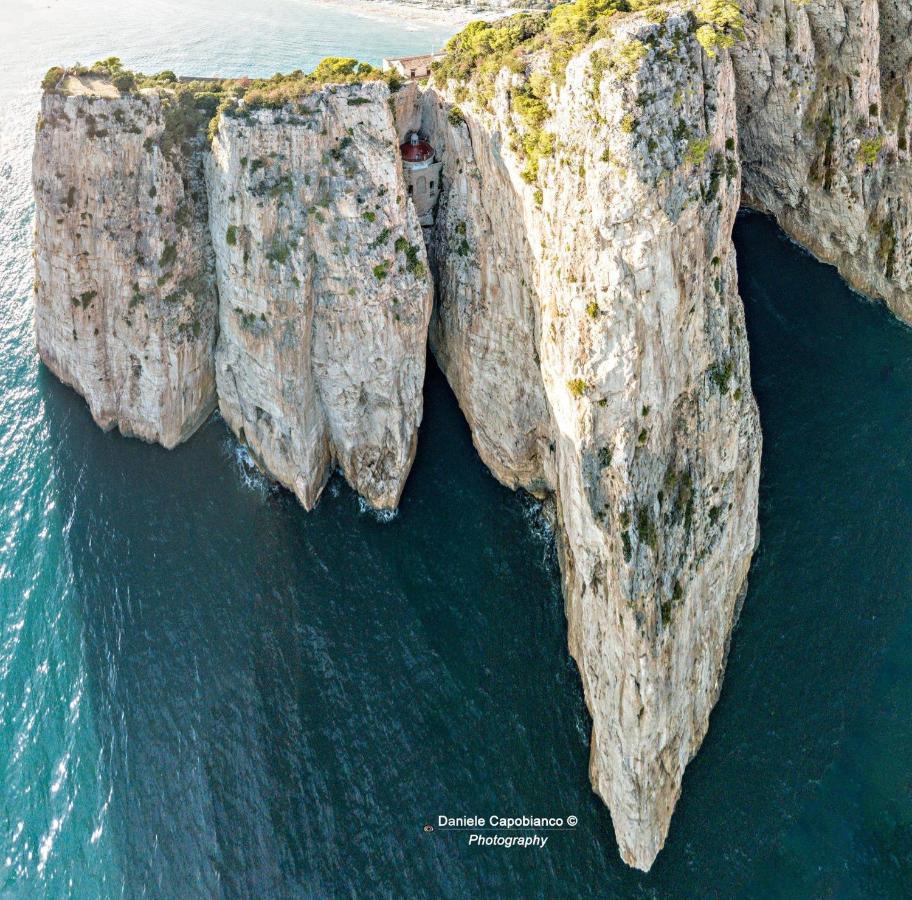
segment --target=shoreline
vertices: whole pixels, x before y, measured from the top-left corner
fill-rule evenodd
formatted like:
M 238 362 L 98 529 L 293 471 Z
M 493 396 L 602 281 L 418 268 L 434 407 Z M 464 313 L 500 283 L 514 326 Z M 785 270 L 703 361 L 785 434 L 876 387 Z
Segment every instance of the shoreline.
M 397 21 L 410 26 L 414 29 L 444 26 L 452 26 L 454 34 L 470 22 L 476 20 L 492 21 L 510 14 L 517 10 L 493 10 L 462 6 L 450 6 L 442 8 L 430 8 L 408 0 L 317 0 L 315 5 L 350 14 L 359 18 L 383 21 Z

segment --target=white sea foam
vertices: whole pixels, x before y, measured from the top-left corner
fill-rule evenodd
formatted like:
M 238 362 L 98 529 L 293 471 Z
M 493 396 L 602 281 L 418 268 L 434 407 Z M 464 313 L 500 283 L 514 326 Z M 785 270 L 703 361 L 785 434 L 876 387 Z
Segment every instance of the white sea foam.
M 224 447 L 235 463 L 238 474 L 245 487 L 264 496 L 278 490 L 278 486 L 258 468 L 247 447 L 239 443 L 231 436 L 227 436 L 225 442 Z
M 358 506 L 360 514 L 366 514 L 371 516 L 377 521 L 384 524 L 389 523 L 398 517 L 399 513 L 398 509 L 390 510 L 376 510 L 362 497 L 358 495 Z
M 549 507 L 543 502 L 526 493 L 520 493 L 520 500 L 523 511 L 523 516 L 533 537 L 542 549 L 542 564 L 549 568 L 556 565 L 556 551 L 553 513 L 553 509 Z

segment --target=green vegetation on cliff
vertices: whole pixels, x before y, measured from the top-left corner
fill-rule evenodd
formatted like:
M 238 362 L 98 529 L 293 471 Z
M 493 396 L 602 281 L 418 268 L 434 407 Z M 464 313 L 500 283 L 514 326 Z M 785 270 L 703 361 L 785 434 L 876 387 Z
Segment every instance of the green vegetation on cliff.
M 324 59 L 309 74 L 299 70 L 262 79 L 236 78 L 180 79 L 170 70 L 149 75 L 125 69 L 118 57 L 109 57 L 90 66 L 52 67 L 42 79 L 43 91 L 50 93 L 95 95 L 115 100 L 120 95 L 154 91 L 161 97 L 164 108 L 165 128 L 160 144 L 164 153 L 176 149 L 187 152 L 206 135 L 212 140 L 221 114 L 245 117 L 256 109 L 290 109 L 301 117 L 311 112 L 305 102 L 307 96 L 325 85 L 348 85 L 384 80 L 394 92 L 402 85 L 396 75 L 382 72 L 369 64 L 351 58 L 329 57 Z M 155 142 L 150 142 L 146 149 L 151 152 Z
M 662 22 L 667 14 L 665 7 L 683 7 L 689 11 L 697 38 L 711 56 L 719 47 L 728 47 L 743 36 L 743 17 L 738 0 L 691 0 L 682 4 L 661 0 L 577 0 L 571 3 L 564 3 L 545 13 L 522 13 L 492 22 L 474 21 L 447 43 L 444 58 L 434 66 L 434 78 L 439 84 L 451 80 L 466 86 L 467 92 L 484 102 L 493 96 L 494 82 L 502 69 L 525 74 L 531 57 L 538 54 L 547 55 L 552 76 L 560 81 L 567 63 L 575 54 L 594 41 L 610 35 L 612 19 L 619 14 L 646 11 L 651 21 Z M 634 65 L 643 55 L 639 47 L 628 48 L 628 64 Z
M 557 139 L 545 128 L 551 113 L 552 95 L 562 86 L 569 61 L 596 40 L 610 37 L 618 16 L 645 11 L 648 21 L 660 25 L 666 21 L 670 10 L 684 11 L 690 20 L 690 31 L 711 58 L 743 36 L 743 17 L 737 0 L 690 0 L 674 3 L 664 0 L 577 0 L 559 5 L 547 13 L 522 13 L 492 22 L 474 21 L 447 43 L 444 58 L 434 65 L 433 80 L 440 85 L 449 83 L 457 101 L 471 100 L 483 109 L 490 110 L 498 79 L 504 71 L 515 76 L 507 91 L 516 127 L 510 134 L 510 148 L 526 162 L 522 175 L 530 183 L 537 180 L 540 162 L 554 153 Z M 649 51 L 646 42 L 635 39 L 620 42 L 610 51 L 593 52 L 590 69 L 593 102 L 598 100 L 601 79 L 607 71 L 622 81 L 633 78 Z M 632 133 L 636 123 L 632 116 L 625 116 L 621 129 Z

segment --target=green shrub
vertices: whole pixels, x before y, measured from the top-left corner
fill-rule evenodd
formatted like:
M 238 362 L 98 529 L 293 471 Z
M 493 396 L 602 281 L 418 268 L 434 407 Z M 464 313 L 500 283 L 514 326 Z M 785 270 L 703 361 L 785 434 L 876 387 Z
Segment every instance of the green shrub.
M 425 270 L 423 264 L 419 258 L 419 249 L 416 245 L 410 244 L 405 252 L 406 260 L 406 270 L 411 274 L 417 278 L 423 276 Z
M 65 69 L 59 66 L 55 66 L 50 68 L 42 79 L 41 86 L 44 91 L 53 91 L 65 74 Z
M 122 93 L 128 93 L 134 90 L 136 86 L 136 79 L 133 73 L 128 71 L 123 71 L 116 74 L 112 77 L 112 81 L 115 87 Z
M 514 92 L 512 100 L 513 109 L 517 114 L 526 128 L 535 130 L 540 129 L 542 125 L 550 115 L 550 111 L 546 102 L 532 94 L 530 89 L 527 88 Z
M 177 255 L 177 249 L 174 243 L 166 243 L 159 260 L 159 265 L 162 269 L 170 267 L 176 261 Z
M 688 143 L 684 158 L 690 163 L 694 165 L 699 165 L 703 163 L 711 145 L 711 138 L 708 136 L 702 139 L 698 138 L 691 139 Z
M 235 246 L 237 242 L 237 227 L 234 225 L 229 225 L 226 232 L 226 243 L 230 246 Z
M 876 163 L 884 143 L 884 138 L 882 134 L 875 137 L 861 142 L 860 148 L 858 154 L 858 160 L 868 166 L 872 166 Z
M 723 364 L 716 364 L 711 367 L 709 374 L 711 380 L 721 393 L 725 394 L 728 390 L 730 380 L 734 372 L 734 365 L 732 360 L 728 360 Z
M 390 265 L 390 261 L 385 261 L 373 267 L 373 274 L 378 281 L 385 279 L 389 273 Z
M 739 4 L 736 0 L 699 0 L 695 10 L 696 19 L 699 25 L 695 33 L 696 38 L 709 57 L 716 57 L 718 50 L 732 47 L 735 41 L 744 39 L 744 20 Z
M 623 557 L 625 562 L 629 562 L 632 556 L 632 546 L 629 534 L 629 532 L 625 530 L 621 535 L 623 550 Z
M 575 378 L 568 380 L 567 385 L 568 389 L 575 398 L 580 398 L 584 395 L 588 388 L 587 382 L 581 378 Z
M 551 132 L 531 129 L 523 137 L 521 147 L 527 163 L 521 174 L 528 183 L 532 183 L 537 179 L 540 161 L 544 158 L 552 156 L 556 145 L 556 138 Z
M 637 72 L 643 59 L 647 53 L 647 49 L 641 40 L 633 39 L 622 43 L 612 55 L 609 65 L 616 75 L 622 79 L 627 79 Z
M 640 541 L 650 547 L 655 554 L 658 550 L 658 531 L 647 506 L 640 506 L 637 511 L 637 529 Z

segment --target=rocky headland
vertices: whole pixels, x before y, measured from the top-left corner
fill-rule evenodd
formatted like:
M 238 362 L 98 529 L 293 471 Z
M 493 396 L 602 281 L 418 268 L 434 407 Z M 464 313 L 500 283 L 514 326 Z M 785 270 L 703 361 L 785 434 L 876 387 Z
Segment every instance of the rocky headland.
M 85 397 L 98 424 L 171 447 L 188 437 L 215 406 L 260 466 L 311 508 L 334 468 L 375 508 L 396 507 L 413 459 L 421 417 L 425 348 L 429 344 L 468 420 L 478 452 L 497 479 L 545 500 L 554 510 L 570 638 L 592 720 L 590 780 L 611 811 L 620 853 L 628 864 L 648 870 L 665 840 L 685 769 L 707 731 L 755 544 L 761 440 L 731 234 L 739 204 L 758 206 L 861 289 L 910 319 L 909 102 L 912 15 L 899 0 L 743 0 L 580 0 L 548 11 L 471 24 L 452 40 L 428 84 L 403 83 L 355 60 L 326 60 L 315 71 L 263 80 L 180 81 L 171 73 L 139 77 L 110 59 L 92 68 L 48 72 L 35 148 L 37 343 L 44 362 Z M 434 152 L 433 215 L 421 226 L 403 153 L 410 134 Z

